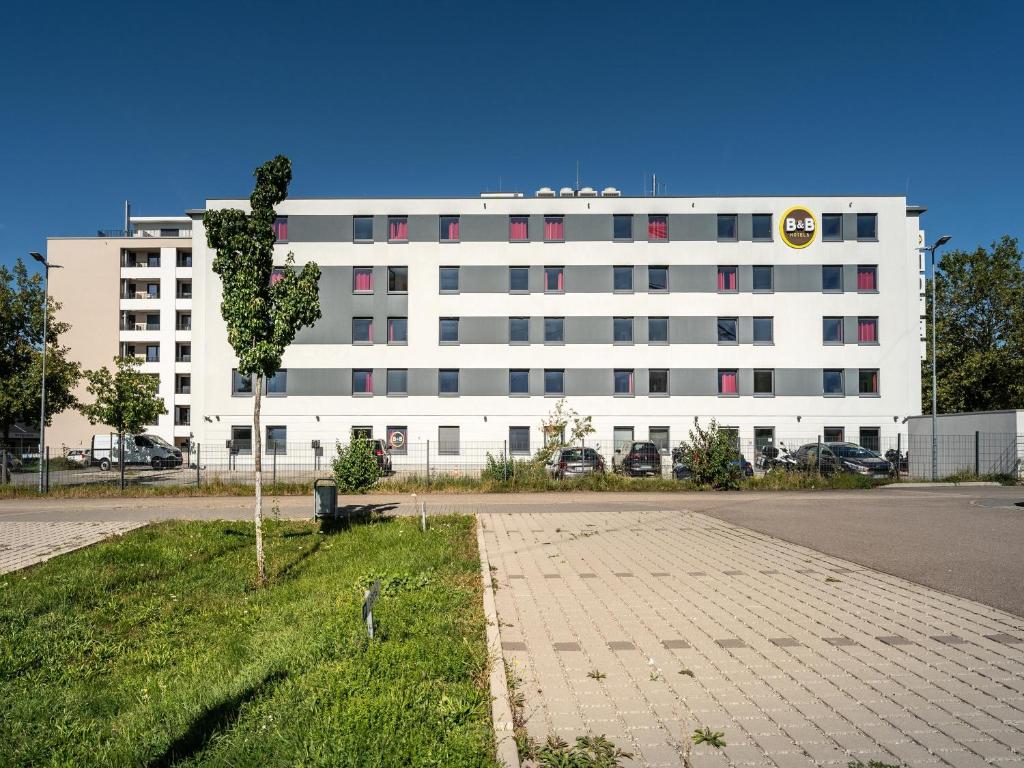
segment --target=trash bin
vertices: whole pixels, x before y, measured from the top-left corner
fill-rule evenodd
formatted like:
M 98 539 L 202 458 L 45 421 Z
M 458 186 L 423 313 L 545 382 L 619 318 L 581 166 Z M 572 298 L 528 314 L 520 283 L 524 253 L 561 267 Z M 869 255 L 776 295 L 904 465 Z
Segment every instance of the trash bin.
M 314 521 L 326 517 L 334 517 L 337 510 L 337 489 L 333 479 L 315 479 L 313 485 L 314 507 Z

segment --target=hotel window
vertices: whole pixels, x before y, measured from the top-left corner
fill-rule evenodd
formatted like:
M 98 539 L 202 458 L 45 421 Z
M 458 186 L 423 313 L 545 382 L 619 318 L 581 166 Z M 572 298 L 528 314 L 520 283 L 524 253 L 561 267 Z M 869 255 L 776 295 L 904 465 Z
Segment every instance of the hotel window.
M 719 317 L 717 321 L 717 338 L 719 344 L 732 345 L 738 343 L 737 326 L 738 322 L 736 318 Z
M 460 428 L 457 426 L 440 426 L 438 430 L 438 451 L 439 455 L 458 455 L 460 448 Z
M 439 289 L 441 293 L 458 293 L 460 290 L 460 276 L 459 267 L 445 266 L 439 268 Z
M 754 451 L 755 455 L 760 455 L 765 446 L 774 443 L 775 435 L 775 427 L 754 427 Z
M 735 241 L 738 237 L 738 218 L 736 214 L 718 214 L 717 219 L 717 239 L 720 241 Z
M 237 369 L 232 369 L 232 395 L 237 396 L 253 395 L 253 377 L 250 375 L 244 375 L 238 372 Z
M 823 344 L 844 344 L 844 318 L 840 316 L 838 317 L 823 317 Z
M 388 267 L 388 293 L 408 293 L 408 267 L 403 266 Z
M 147 254 L 147 262 L 146 266 L 149 268 L 158 268 L 160 265 L 160 253 L 156 252 Z
M 634 370 L 614 370 L 614 394 L 620 396 L 632 396 L 634 393 Z
M 615 317 L 613 320 L 613 342 L 616 344 L 633 344 L 633 334 L 634 318 L 630 317 Z
M 460 238 L 460 216 L 439 216 L 440 226 L 439 238 L 441 242 L 459 242 Z
M 288 373 L 287 369 L 281 369 L 271 376 L 266 378 L 266 394 L 269 396 L 285 396 L 287 393 L 287 379 Z
M 667 455 L 670 449 L 670 431 L 668 427 L 657 427 L 653 426 L 649 428 L 649 440 L 654 443 L 660 453 Z
M 369 440 L 373 439 L 373 429 L 369 426 L 352 426 L 350 433 L 350 440 Z
M 284 279 L 285 275 L 285 269 L 281 268 L 274 268 L 271 273 L 270 280 L 270 284 L 271 286 L 275 285 L 279 282 Z
M 859 444 L 867 450 L 873 451 L 877 453 L 880 451 L 880 427 L 859 427 Z
M 875 396 L 879 394 L 879 371 L 876 369 L 860 369 L 858 372 L 858 391 L 860 396 Z
M 752 238 L 756 241 L 772 241 L 772 214 L 752 214 Z
M 838 443 L 845 442 L 844 427 L 823 427 L 823 442 L 828 443 Z
M 613 239 L 619 241 L 632 241 L 633 237 L 633 216 L 630 214 L 615 214 L 613 217 Z
M 374 286 L 373 271 L 373 267 L 355 267 L 353 270 L 353 293 L 373 293 Z
M 353 242 L 373 242 L 374 233 L 373 232 L 373 216 L 353 216 Z
M 873 265 L 857 265 L 857 288 L 858 292 L 876 292 L 878 289 L 877 270 L 877 266 Z
M 509 242 L 528 242 L 529 238 L 529 216 L 509 216 Z
M 508 445 L 510 454 L 517 455 L 530 455 L 530 427 L 520 426 L 509 427 Z
M 669 391 L 668 383 L 669 373 L 668 369 L 650 369 L 648 372 L 649 383 L 648 388 L 649 395 L 653 396 L 664 395 L 668 395 Z
M 774 290 L 773 271 L 773 267 L 769 265 L 756 265 L 752 267 L 752 290 L 756 293 L 769 293 Z
M 843 267 L 840 265 L 822 265 L 822 288 L 823 292 L 832 293 L 839 293 L 843 292 Z
M 564 274 L 564 267 L 544 267 L 545 289 L 545 293 L 561 293 L 565 291 Z
M 667 317 L 648 317 L 648 344 L 667 344 L 669 341 L 669 323 Z
M 734 293 L 738 291 L 737 282 L 737 268 L 734 266 L 718 267 L 717 274 L 717 291 L 721 293 L 724 292 L 730 292 Z
M 439 323 L 439 342 L 442 344 L 455 344 L 459 343 L 459 318 L 440 318 Z
M 509 291 L 512 293 L 529 293 L 529 267 L 509 267 Z
M 177 266 L 183 268 L 192 268 L 192 255 L 191 251 L 177 251 Z
M 835 242 L 843 240 L 842 214 L 834 213 L 826 213 L 822 215 L 822 239 L 826 242 Z
M 668 217 L 665 215 L 648 215 L 648 241 L 654 242 L 667 241 L 669 236 L 668 227 Z
M 856 217 L 857 235 L 857 239 L 860 241 L 866 240 L 870 241 L 877 240 L 877 214 L 871 213 L 858 213 Z
M 407 317 L 388 317 L 388 344 L 397 344 L 399 345 L 408 343 L 408 321 Z
M 288 242 L 288 218 L 285 216 L 277 216 L 273 223 L 273 228 L 276 242 L 281 243 Z
M 634 271 L 632 266 L 613 266 L 613 290 L 616 292 L 633 292 L 633 273 Z
M 753 392 L 754 396 L 774 396 L 774 371 L 771 369 L 755 369 L 753 372 Z
M 352 371 L 352 389 L 353 395 L 364 396 L 373 394 L 373 372 L 369 369 L 358 369 Z
M 823 371 L 823 394 L 826 396 L 837 396 L 841 397 L 845 394 L 844 389 L 844 371 L 841 369 L 827 369 Z
M 231 449 L 237 453 L 243 455 L 250 455 L 252 451 L 252 428 L 249 426 L 231 426 Z
M 721 396 L 738 396 L 738 374 L 736 370 L 726 370 L 720 369 L 718 372 L 718 394 Z
M 669 288 L 669 275 L 667 266 L 648 266 L 647 270 L 648 274 L 648 292 L 668 292 Z
M 529 395 L 529 369 L 513 369 L 509 371 L 509 395 Z
M 358 317 L 352 319 L 352 339 L 354 344 L 373 344 L 373 317 Z
M 546 369 L 544 372 L 544 391 L 545 395 L 564 395 L 564 370 L 558 370 Z
M 529 344 L 529 317 L 509 317 L 509 344 Z
M 392 216 L 388 218 L 388 242 L 393 243 L 404 243 L 408 242 L 408 218 L 405 216 Z
M 448 396 L 457 396 L 459 393 L 459 369 L 443 369 L 438 371 L 438 391 L 439 395 Z
M 564 318 L 560 317 L 544 317 L 544 342 L 557 344 L 564 343 Z
M 754 344 L 773 344 L 774 340 L 773 331 L 773 317 L 769 316 L 762 316 L 758 317 L 754 317 L 752 323 L 752 339 Z
M 878 331 L 878 317 L 858 317 L 858 344 L 876 344 L 879 342 Z
M 407 369 L 388 369 L 386 382 L 388 395 L 408 395 L 408 373 Z
M 552 215 L 544 217 L 544 240 L 547 242 L 564 242 L 564 216 L 558 215 Z

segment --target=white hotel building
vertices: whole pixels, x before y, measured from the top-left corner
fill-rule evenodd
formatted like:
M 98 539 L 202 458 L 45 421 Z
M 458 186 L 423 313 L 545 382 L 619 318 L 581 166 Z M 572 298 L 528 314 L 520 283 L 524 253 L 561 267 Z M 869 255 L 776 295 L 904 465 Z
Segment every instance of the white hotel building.
M 586 189 L 459 198 L 288 199 L 279 206 L 279 263 L 292 251 L 299 265 L 313 260 L 321 267 L 321 321 L 301 332 L 284 357 L 284 371 L 270 386 L 261 413 L 266 435 L 279 445 L 344 442 L 355 428 L 407 445 L 429 442 L 451 455 L 479 443 L 507 444 L 513 453 L 533 452 L 542 444 L 541 421 L 561 396 L 582 415 L 590 415 L 607 457 L 613 441 L 652 438 L 665 449 L 686 438 L 695 417 L 737 429 L 746 448 L 769 439 L 844 439 L 872 446 L 906 433 L 905 417 L 920 414 L 920 361 L 923 351 L 923 234 L 918 225 L 923 210 L 896 196 L 762 197 L 624 197 L 612 188 L 599 193 Z M 220 313 L 221 292 L 199 211 L 191 213 L 191 435 L 203 445 L 251 445 L 252 394 L 233 372 L 234 357 Z M 247 199 L 209 200 L 206 209 L 247 208 Z

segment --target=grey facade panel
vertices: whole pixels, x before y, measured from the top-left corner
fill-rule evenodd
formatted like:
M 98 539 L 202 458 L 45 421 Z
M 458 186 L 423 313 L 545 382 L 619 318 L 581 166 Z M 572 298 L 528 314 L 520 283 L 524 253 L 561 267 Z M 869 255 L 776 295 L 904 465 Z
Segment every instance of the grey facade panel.
M 419 215 L 408 215 L 408 238 L 410 242 L 438 242 L 439 238 L 439 217 L 436 215 Z
M 847 397 L 859 397 L 859 369 L 851 368 L 846 368 L 844 375 L 844 388 Z
M 738 241 L 753 241 L 752 222 L 752 214 L 746 213 L 740 213 L 738 216 Z
M 373 216 L 373 234 L 375 243 L 387 242 L 388 236 L 388 215 L 382 215 L 378 214 Z
M 530 369 L 529 378 L 529 390 L 531 396 L 544 396 L 544 390 L 543 369 Z M 506 392 L 507 390 L 507 381 L 506 383 Z
M 633 217 L 633 242 L 647 242 L 648 238 L 648 220 L 646 214 L 635 214 Z
M 528 233 L 530 242 L 544 242 L 544 221 L 545 215 L 541 214 L 531 214 L 528 218 Z M 557 200 L 552 200 L 549 202 L 557 204 Z M 551 213 L 555 214 L 555 209 L 551 208 Z
M 544 344 L 544 317 L 530 317 L 529 326 L 529 339 L 531 344 Z
M 847 344 L 858 344 L 858 317 L 854 316 L 844 316 L 844 342 Z
M 855 213 L 844 212 L 842 215 L 843 239 L 844 241 L 857 240 L 857 214 Z
M 738 390 L 740 396 L 753 396 L 753 369 L 743 368 L 737 371 L 738 377 Z
M 847 264 L 843 266 L 843 286 L 844 292 L 856 292 L 857 288 L 857 264 Z
M 611 395 L 613 391 L 612 369 L 566 369 L 565 374 L 565 392 L 567 396 L 596 396 Z
M 497 344 L 508 343 L 508 328 L 509 322 L 507 317 L 461 317 L 460 322 L 460 344 Z
M 465 265 L 460 267 L 459 273 L 460 287 L 460 293 L 503 293 L 509 290 L 508 267 L 501 267 L 478 265 Z
M 634 380 L 634 389 L 636 397 L 645 397 L 649 395 L 649 368 L 639 368 L 635 369 Z
M 669 214 L 669 241 L 717 241 L 717 214 Z
M 571 214 L 565 216 L 564 226 L 565 241 L 613 241 L 613 217 L 609 214 Z
M 437 369 L 415 368 L 408 369 L 407 378 L 407 388 L 409 396 L 432 396 L 437 395 L 438 374 Z
M 822 395 L 822 369 L 775 369 L 775 392 L 777 396 L 818 396 Z
M 289 242 L 352 242 L 352 225 L 350 216 L 323 215 L 290 215 L 288 219 L 288 234 Z
M 753 316 L 740 316 L 738 319 L 738 344 L 753 344 Z
M 613 342 L 612 325 L 612 317 L 584 317 L 576 316 L 565 318 L 565 338 L 567 344 L 609 344 Z
M 669 318 L 669 340 L 671 344 L 717 344 L 717 318 L 709 316 L 674 316 Z
M 288 368 L 288 396 L 351 396 L 351 369 L 306 369 Z
M 352 294 L 352 267 L 321 267 L 319 293 L 322 316 L 313 326 L 302 329 L 297 335 L 294 344 L 348 344 L 352 342 L 352 317 L 374 317 L 374 343 L 387 343 L 387 317 L 406 317 L 408 313 L 408 294 L 387 294 L 387 276 L 386 267 L 374 267 L 374 294 Z
M 508 384 L 508 369 L 463 369 L 460 373 L 460 396 L 489 396 L 507 394 Z
M 569 266 L 565 268 L 565 284 L 567 292 L 576 293 L 612 293 L 613 271 L 611 267 L 592 265 L 581 265 L 579 266 Z
M 717 396 L 717 369 L 692 369 L 672 368 L 670 372 L 670 394 L 674 396 Z
M 544 293 L 544 265 L 531 265 L 529 268 L 529 289 L 531 293 Z M 555 263 L 551 266 L 557 266 Z
M 775 293 L 784 292 L 822 292 L 821 264 L 783 264 L 774 266 L 774 289 Z
M 508 216 L 495 214 L 472 214 L 461 216 L 460 225 L 460 237 L 463 242 L 507 242 L 509 235 Z

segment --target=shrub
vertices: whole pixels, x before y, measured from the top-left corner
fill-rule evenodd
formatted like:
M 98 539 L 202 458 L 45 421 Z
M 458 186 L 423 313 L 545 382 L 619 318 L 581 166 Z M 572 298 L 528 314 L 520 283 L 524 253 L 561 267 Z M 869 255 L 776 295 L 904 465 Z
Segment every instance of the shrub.
M 369 441 L 354 438 L 347 446 L 337 445 L 337 456 L 333 459 L 332 466 L 336 484 L 339 492 L 354 493 L 362 493 L 371 487 L 377 480 L 380 474 L 378 464 Z
M 711 420 L 707 429 L 702 428 L 695 417 L 693 427 L 689 432 L 689 442 L 681 443 L 679 453 L 683 462 L 689 466 L 692 474 L 692 482 L 699 486 L 707 486 L 718 489 L 734 489 L 739 487 L 742 471 L 737 460 L 738 454 L 733 444 L 734 437 L 732 433 L 720 430 L 715 420 Z

